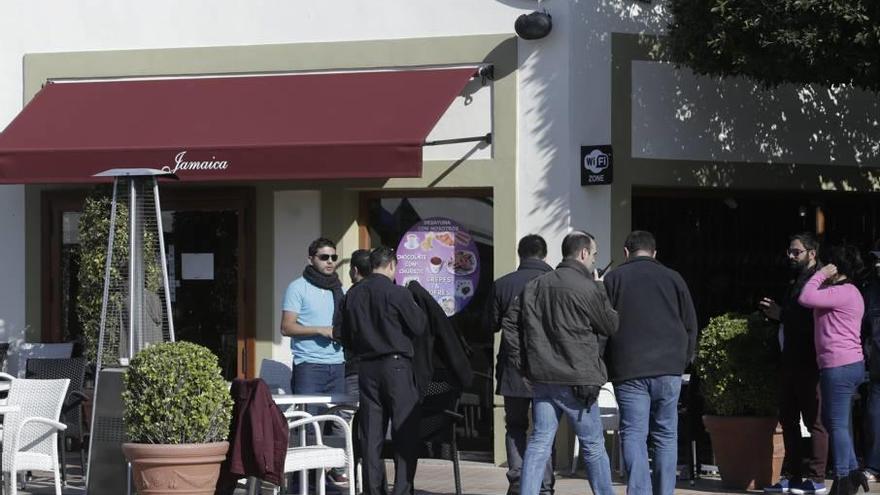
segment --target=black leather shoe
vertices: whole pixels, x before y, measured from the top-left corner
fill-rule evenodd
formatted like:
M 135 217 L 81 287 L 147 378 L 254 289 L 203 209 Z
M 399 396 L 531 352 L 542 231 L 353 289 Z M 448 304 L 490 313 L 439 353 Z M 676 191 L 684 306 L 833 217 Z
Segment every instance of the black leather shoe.
M 853 484 L 852 484 L 849 476 L 842 476 L 844 477 L 835 478 L 829 491 L 829 495 L 854 495 L 856 491 L 853 491 Z
M 855 470 L 850 472 L 848 477 L 850 481 L 853 494 L 858 492 L 858 488 L 862 488 L 865 493 L 869 493 L 869 484 L 867 478 L 865 474 L 862 470 Z

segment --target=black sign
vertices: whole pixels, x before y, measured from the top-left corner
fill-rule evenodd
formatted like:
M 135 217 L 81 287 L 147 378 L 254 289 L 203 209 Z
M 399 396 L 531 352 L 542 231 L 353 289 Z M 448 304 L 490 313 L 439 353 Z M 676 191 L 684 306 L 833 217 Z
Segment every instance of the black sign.
M 613 154 L 611 145 L 596 145 L 592 146 L 581 146 L 580 161 L 581 186 L 600 185 L 612 184 L 613 172 Z

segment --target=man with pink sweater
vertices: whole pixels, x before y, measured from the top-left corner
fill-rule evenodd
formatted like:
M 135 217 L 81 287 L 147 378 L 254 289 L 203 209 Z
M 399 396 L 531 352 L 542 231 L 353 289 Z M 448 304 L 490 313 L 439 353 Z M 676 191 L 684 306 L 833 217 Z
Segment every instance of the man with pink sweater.
M 860 292 L 853 282 L 853 278 L 862 269 L 862 262 L 858 250 L 851 245 L 836 246 L 831 249 L 829 263 L 813 275 L 804 287 L 798 300 L 802 306 L 812 308 L 814 312 L 815 342 L 817 361 L 820 372 L 820 383 L 823 421 L 830 435 L 834 464 L 834 481 L 830 491 L 831 495 L 852 495 L 861 487 L 867 493 L 868 485 L 863 472 L 859 468 L 850 431 L 852 399 L 859 385 L 865 380 L 865 368 L 860 335 L 864 308 L 864 302 Z

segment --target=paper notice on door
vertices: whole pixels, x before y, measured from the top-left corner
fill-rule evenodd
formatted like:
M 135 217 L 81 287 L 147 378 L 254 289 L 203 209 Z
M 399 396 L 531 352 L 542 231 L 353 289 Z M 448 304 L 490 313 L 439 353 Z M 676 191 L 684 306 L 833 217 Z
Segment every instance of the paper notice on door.
M 181 278 L 184 280 L 214 280 L 214 257 L 213 253 L 181 253 Z

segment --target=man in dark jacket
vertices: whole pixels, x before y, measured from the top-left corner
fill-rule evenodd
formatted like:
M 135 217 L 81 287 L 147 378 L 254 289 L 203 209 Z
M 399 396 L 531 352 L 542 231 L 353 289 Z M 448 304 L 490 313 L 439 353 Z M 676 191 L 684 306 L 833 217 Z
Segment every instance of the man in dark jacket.
M 634 231 L 628 235 L 624 245 L 625 263 L 605 276 L 605 286 L 609 297 L 620 318 L 619 329 L 608 341 L 605 358 L 619 407 L 624 467 L 627 474 L 627 494 L 672 495 L 675 488 L 677 469 L 678 400 L 681 388 L 681 375 L 693 358 L 698 328 L 696 315 L 689 290 L 681 275 L 656 261 L 656 243 L 653 235 L 645 231 Z M 649 433 L 652 439 L 654 467 L 649 468 L 647 442 Z
M 781 323 L 782 329 L 781 373 L 780 378 L 779 417 L 783 432 L 785 451 L 779 482 L 765 489 L 765 493 L 823 493 L 827 490 L 824 483 L 828 448 L 828 435 L 821 419 L 821 406 L 819 388 L 819 372 L 815 352 L 813 311 L 798 304 L 797 300 L 805 284 L 821 266 L 818 262 L 819 243 L 811 233 L 801 233 L 791 237 L 786 253 L 794 276 L 781 305 L 769 298 L 764 298 L 759 304 L 767 317 Z M 800 424 L 801 416 L 810 433 L 810 448 L 803 449 Z
M 502 333 L 496 368 L 497 394 L 504 397 L 505 424 L 506 432 L 505 438 L 508 466 L 507 477 L 509 481 L 508 495 L 519 495 L 521 472 L 529 425 L 529 413 L 532 401 L 532 392 L 530 384 L 525 380 L 517 367 L 512 365 L 509 357 L 512 347 L 519 347 L 519 330 L 511 328 Z M 486 326 L 497 332 L 502 331 L 501 321 L 514 299 L 520 296 L 527 282 L 553 270 L 544 260 L 547 255 L 547 243 L 541 236 L 532 234 L 524 237 L 518 242 L 518 252 L 520 263 L 517 270 L 498 279 L 493 286 L 488 302 L 489 308 L 485 313 L 487 321 Z M 554 494 L 554 476 L 551 456 L 548 461 L 541 487 L 541 495 Z
M 521 495 L 538 495 L 561 414 L 565 413 L 570 418 L 582 449 L 582 456 L 586 461 L 588 479 L 593 492 L 598 495 L 613 495 L 609 460 L 605 448 L 602 426 L 596 401 L 601 387 L 606 381 L 606 372 L 602 357 L 603 340 L 616 332 L 618 320 L 595 270 L 595 262 L 598 252 L 595 237 L 583 231 L 573 231 L 564 238 L 562 245 L 563 260 L 556 269 L 529 282 L 518 301 L 514 303 L 502 321 L 503 331 L 519 327 L 521 346 L 510 351 L 511 363 L 524 371 L 533 388 L 533 430 L 528 442 L 522 470 Z

